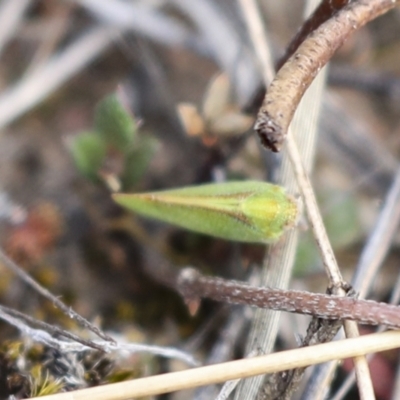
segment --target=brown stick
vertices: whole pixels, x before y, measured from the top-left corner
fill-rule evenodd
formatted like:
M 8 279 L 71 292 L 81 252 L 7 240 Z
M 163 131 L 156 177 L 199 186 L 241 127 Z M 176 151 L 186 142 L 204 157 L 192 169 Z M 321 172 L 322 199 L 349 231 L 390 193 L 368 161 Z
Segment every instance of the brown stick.
M 361 324 L 374 325 L 384 325 L 394 329 L 400 329 L 400 307 L 368 300 L 360 300 L 353 297 L 345 297 L 307 292 L 303 291 L 287 290 L 263 287 L 254 287 L 238 282 L 215 278 L 204 277 L 194 269 L 186 268 L 180 274 L 178 280 L 178 289 L 185 299 L 189 301 L 197 301 L 203 298 L 234 304 L 241 304 L 269 309 L 309 315 L 319 318 L 337 320 L 352 320 Z
M 283 56 L 279 60 L 276 65 L 276 69 L 279 70 L 284 63 L 289 59 L 309 34 L 334 15 L 338 10 L 342 8 L 349 3 L 349 0 L 322 0 L 319 5 L 312 14 L 303 24 L 298 32 L 293 38 L 287 47 Z
M 339 11 L 331 18 L 310 34 L 297 50 L 282 67 L 269 87 L 256 121 L 255 128 L 259 135 L 263 145 L 275 152 L 280 151 L 290 123 L 301 98 L 319 71 L 329 60 L 335 52 L 352 33 L 370 21 L 398 5 L 400 0 L 358 0 L 351 3 Z

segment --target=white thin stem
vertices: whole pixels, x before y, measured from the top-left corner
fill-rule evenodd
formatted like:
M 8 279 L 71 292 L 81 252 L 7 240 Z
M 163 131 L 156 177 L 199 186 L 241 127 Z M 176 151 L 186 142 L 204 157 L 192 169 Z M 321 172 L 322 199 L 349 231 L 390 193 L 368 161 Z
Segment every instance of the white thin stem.
M 150 345 L 141 343 L 126 343 L 116 342 L 112 343 L 107 341 L 94 340 L 93 342 L 100 347 L 106 352 L 123 352 L 132 354 L 137 353 L 147 353 L 168 358 L 172 358 L 180 360 L 191 366 L 198 366 L 199 364 L 192 355 L 175 348 Z M 78 342 L 61 340 L 54 337 L 44 330 L 31 328 L 23 321 L 8 314 L 0 308 L 0 318 L 18 329 L 24 335 L 36 342 L 44 344 L 52 348 L 58 349 L 63 352 L 70 352 L 79 353 L 86 352 L 93 349 Z
M 41 285 L 35 280 L 24 270 L 6 255 L 0 247 L 0 259 L 4 266 L 16 275 L 26 284 L 42 296 L 50 301 L 66 315 L 70 318 L 76 320 L 80 324 L 100 337 L 111 342 L 115 341 L 103 332 L 96 326 L 76 312 L 70 307 L 65 304 L 56 296 L 51 293 L 51 292 Z
M 294 171 L 305 206 L 305 210 L 312 230 L 317 243 L 330 284 L 335 287 L 340 287 L 344 282 L 339 268 L 331 245 L 318 207 L 313 189 L 304 167 L 295 141 L 291 134 L 287 136 L 286 148 Z
M 253 0 L 238 0 L 242 11 L 246 20 L 250 37 L 259 62 L 261 67 L 261 72 L 265 85 L 267 85 L 274 79 L 275 72 L 271 55 L 269 51 L 270 47 L 266 36 L 265 31 L 256 2 Z

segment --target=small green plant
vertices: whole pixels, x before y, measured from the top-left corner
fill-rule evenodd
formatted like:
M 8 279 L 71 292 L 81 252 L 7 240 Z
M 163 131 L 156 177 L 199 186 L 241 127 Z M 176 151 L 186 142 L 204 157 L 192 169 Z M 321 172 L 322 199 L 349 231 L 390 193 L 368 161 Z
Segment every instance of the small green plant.
M 30 397 L 39 397 L 59 393 L 64 385 L 61 379 L 55 379 L 51 376 L 49 372 L 43 370 L 42 366 L 37 365 L 32 368 L 30 377 L 31 383 L 31 390 Z
M 145 172 L 154 153 L 156 145 L 155 139 L 145 135 L 138 135 L 138 122 L 129 112 L 120 99 L 119 92 L 107 96 L 97 105 L 94 118 L 93 130 L 87 132 L 83 132 L 74 137 L 71 141 L 69 148 L 76 166 L 80 173 L 86 178 L 95 182 L 104 182 L 112 191 L 127 190 L 132 189 Z

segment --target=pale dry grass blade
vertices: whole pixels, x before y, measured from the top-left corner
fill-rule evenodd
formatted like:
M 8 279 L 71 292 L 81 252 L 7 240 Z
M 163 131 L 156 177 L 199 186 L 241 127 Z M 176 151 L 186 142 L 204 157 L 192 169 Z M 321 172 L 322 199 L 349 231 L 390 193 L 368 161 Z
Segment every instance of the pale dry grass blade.
M 363 355 L 373 352 L 378 352 L 400 347 L 400 332 L 392 331 L 388 332 L 368 335 L 361 337 L 332 342 L 268 355 L 234 361 L 226 363 L 159 375 L 130 381 L 95 387 L 87 389 L 41 397 L 44 400 L 121 400 L 149 396 L 197 387 L 202 385 L 227 381 L 251 376 L 280 371 L 326 362 L 335 359 L 341 359 Z
M 301 148 L 302 157 L 308 171 L 310 171 L 313 163 L 315 148 L 315 140 L 317 133 L 317 123 L 320 110 L 320 102 L 325 82 L 325 71 L 316 80 L 304 97 L 295 116 L 291 129 L 292 135 L 301 134 L 302 139 L 299 144 Z M 268 256 L 264 261 L 262 283 L 267 286 L 283 288 L 287 288 L 291 277 L 298 238 L 297 231 L 289 232 L 278 244 L 271 246 Z M 262 65 L 264 79 L 268 80 L 267 85 L 274 75 L 274 70 L 269 52 L 268 39 L 260 39 L 260 31 L 264 37 L 265 31 L 262 26 L 255 2 L 242 0 L 241 4 L 259 61 Z M 249 352 L 253 349 L 260 348 L 267 353 L 272 350 L 279 327 L 279 313 L 271 311 L 256 310 L 254 321 L 249 337 L 246 351 Z M 298 187 L 287 154 L 283 154 L 282 163 L 279 182 L 285 186 L 290 193 L 298 193 Z M 264 377 L 256 377 L 243 383 L 239 388 L 236 394 L 236 399 L 252 399 L 256 397 Z M 316 6 L 317 2 L 309 2 L 309 8 L 306 12 L 310 12 L 312 7 Z
M 136 32 L 141 36 L 148 38 L 163 45 L 185 47 L 204 55 L 209 53 L 206 45 L 199 35 L 194 34 L 176 19 L 170 18 L 150 5 L 148 6 L 143 3 L 137 2 L 128 2 L 116 0 L 72 0 L 86 9 L 103 23 L 120 30 L 128 30 Z
M 360 297 L 365 297 L 368 293 L 374 281 L 379 269 L 382 265 L 385 258 L 395 237 L 399 225 L 400 215 L 400 169 L 398 169 L 395 175 L 392 186 L 388 192 L 382 208 L 379 215 L 375 226 L 366 244 L 360 257 L 352 283 L 354 287 L 359 293 Z
M 3 0 L 3 1 L 0 7 L 0 54 L 4 47 L 10 39 L 11 39 L 23 17 L 25 12 L 30 4 L 31 4 L 31 0 Z
M 48 95 L 58 89 L 64 84 L 73 76 L 78 73 L 110 46 L 113 42 L 115 38 L 114 32 L 102 27 L 97 27 L 80 37 L 59 54 L 54 55 L 47 63 L 34 71 L 29 75 L 24 77 L 14 85 L 3 92 L 0 97 L 0 128 L 3 128 L 45 99 Z

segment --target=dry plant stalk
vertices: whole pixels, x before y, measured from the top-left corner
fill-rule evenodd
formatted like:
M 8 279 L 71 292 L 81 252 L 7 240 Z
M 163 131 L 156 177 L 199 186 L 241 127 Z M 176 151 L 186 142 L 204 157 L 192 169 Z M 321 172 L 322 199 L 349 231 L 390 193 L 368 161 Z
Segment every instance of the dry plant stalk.
M 392 349 L 400 346 L 400 333 L 395 331 L 367 335 L 361 337 L 320 344 L 315 346 L 285 351 L 258 357 L 244 359 L 208 366 L 143 378 L 70 392 L 39 397 L 44 400 L 121 400 L 156 395 L 200 386 L 208 384 L 224 382 L 230 380 L 303 367 L 338 359 L 342 359 Z
M 306 211 L 325 266 L 326 271 L 331 285 L 337 289 L 335 294 L 345 295 L 344 291 L 340 289 L 344 283 L 322 221 L 312 188 L 303 165 L 297 146 L 293 138 L 289 136 L 287 152 L 289 158 L 306 207 Z M 267 52 L 267 46 L 260 36 L 264 36 L 263 28 L 254 29 L 255 25 L 263 25 L 258 13 L 253 11 L 252 18 L 248 17 L 248 26 L 257 54 L 262 62 L 266 83 L 270 81 L 270 76 L 266 71 L 272 70 L 272 66 L 267 61 L 269 57 L 263 57 L 263 53 Z M 289 371 L 279 374 L 275 374 L 275 384 L 267 385 L 275 390 L 273 394 L 285 398 L 293 392 L 303 372 L 301 368 L 294 371 Z M 308 25 L 301 29 L 300 36 L 296 37 L 289 52 L 294 52 L 294 46 L 299 44 L 299 39 L 320 23 L 330 17 L 329 13 L 332 8 L 341 7 L 343 2 L 339 0 L 332 5 L 329 0 L 323 2 L 322 6 L 328 5 L 328 11 L 320 6 L 310 19 Z M 369 376 L 367 363 L 363 357 L 354 358 L 360 387 L 360 394 L 364 400 L 373 398 L 373 390 L 371 380 Z M 334 336 L 336 322 L 327 320 L 316 331 L 316 337 L 320 339 L 324 338 L 328 340 L 329 335 Z M 357 326 L 354 322 L 344 321 L 347 337 L 354 337 L 358 336 Z M 317 326 L 320 319 L 314 318 L 309 328 Z M 254 2 L 249 1 L 245 4 L 249 5 Z M 303 346 L 308 344 L 303 341 Z M 251 398 L 246 393 L 246 398 Z M 255 4 L 251 8 L 255 8 Z
M 241 282 L 203 276 L 197 271 L 191 268 L 185 268 L 178 277 L 178 289 L 186 300 L 190 302 L 197 302 L 202 298 L 208 298 L 213 300 L 235 304 L 241 304 L 276 310 L 309 315 L 322 319 L 335 320 L 350 320 L 369 325 L 378 325 L 382 324 L 394 329 L 400 329 L 400 307 L 385 303 L 380 303 L 370 300 L 360 300 L 355 298 L 293 290 L 287 290 L 264 287 L 253 287 Z
M 399 0 L 361 0 L 352 2 L 340 10 L 332 17 L 311 33 L 280 70 L 268 89 L 262 106 L 259 112 L 255 126 L 263 145 L 275 152 L 280 151 L 287 134 L 287 130 L 300 100 L 304 93 L 319 71 L 329 60 L 335 52 L 352 33 L 370 21 L 385 13 L 399 4 Z

